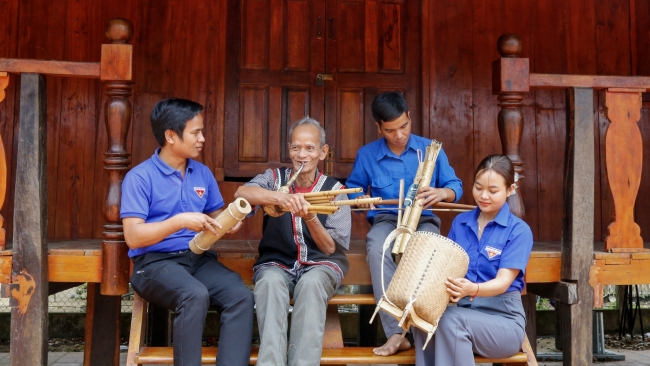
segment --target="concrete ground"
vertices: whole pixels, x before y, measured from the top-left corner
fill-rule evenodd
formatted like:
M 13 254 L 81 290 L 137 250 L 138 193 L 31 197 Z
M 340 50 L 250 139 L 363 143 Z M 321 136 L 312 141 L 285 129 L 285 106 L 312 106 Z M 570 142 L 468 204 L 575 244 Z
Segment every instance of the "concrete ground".
M 597 365 L 610 366 L 635 366 L 650 365 L 650 350 L 644 351 L 618 350 L 612 348 L 607 350 L 625 355 L 625 361 L 609 362 L 596 363 Z M 83 352 L 52 352 L 48 354 L 48 366 L 79 366 L 83 365 Z M 0 366 L 10 366 L 10 357 L 9 353 L 0 353 Z M 562 362 L 540 362 L 538 366 L 561 366 Z M 126 359 L 126 353 L 121 353 L 120 362 L 120 366 L 125 365 Z M 487 364 L 480 364 L 480 366 L 490 366 Z M 390 366 L 398 366 L 396 365 L 387 365 Z

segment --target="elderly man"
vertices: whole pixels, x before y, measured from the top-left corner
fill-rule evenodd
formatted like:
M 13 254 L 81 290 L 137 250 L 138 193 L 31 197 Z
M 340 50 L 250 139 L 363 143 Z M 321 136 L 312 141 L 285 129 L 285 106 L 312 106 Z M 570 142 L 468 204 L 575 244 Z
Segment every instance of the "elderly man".
M 341 189 L 342 185 L 338 181 L 323 174 L 317 168 L 318 163 L 326 157 L 329 148 L 325 143 L 325 132 L 318 122 L 306 116 L 294 124 L 289 131 L 290 139 L 289 150 L 293 168 L 269 169 L 238 189 L 236 196 L 245 198 L 253 205 L 277 205 L 286 213 L 278 217 L 265 216 L 263 237 L 259 245 L 259 258 L 254 267 L 254 291 L 261 342 L 257 365 L 286 365 L 299 366 L 320 365 L 327 303 L 339 286 L 348 269 L 348 262 L 344 253 L 349 247 L 351 220 L 349 207 L 343 206 L 340 211 L 331 215 L 308 213 L 308 202 L 303 198 L 303 193 Z M 295 299 L 292 313 L 289 348 L 287 352 L 287 319 L 291 297 Z M 290 193 L 277 192 L 302 165 L 302 170 L 293 184 L 289 187 Z M 337 195 L 336 200 L 348 199 L 346 195 Z

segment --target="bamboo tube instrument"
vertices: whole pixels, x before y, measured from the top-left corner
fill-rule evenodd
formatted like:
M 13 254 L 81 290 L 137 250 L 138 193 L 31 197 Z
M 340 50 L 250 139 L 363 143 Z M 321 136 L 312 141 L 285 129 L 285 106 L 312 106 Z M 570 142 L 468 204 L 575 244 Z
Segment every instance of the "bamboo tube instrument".
M 243 198 L 238 198 L 228 205 L 226 209 L 221 212 L 215 219 L 222 227 L 219 231 L 219 235 L 216 235 L 210 231 L 206 230 L 196 234 L 189 244 L 190 250 L 196 254 L 201 254 L 207 250 L 238 222 L 243 220 L 247 214 L 251 212 L 251 206 L 248 201 Z
M 416 230 L 423 209 L 421 204 L 424 199 L 415 199 L 418 190 L 423 187 L 429 187 L 431 182 L 437 158 L 442 145 L 439 141 L 433 140 L 431 144 L 427 147 L 424 161 L 420 163 L 413 183 L 409 188 L 404 203 L 405 207 L 401 222 L 399 226 L 408 229 L 411 233 Z M 402 255 L 411 236 L 409 233 L 402 233 L 396 239 L 393 248 L 392 253 L 398 255 Z

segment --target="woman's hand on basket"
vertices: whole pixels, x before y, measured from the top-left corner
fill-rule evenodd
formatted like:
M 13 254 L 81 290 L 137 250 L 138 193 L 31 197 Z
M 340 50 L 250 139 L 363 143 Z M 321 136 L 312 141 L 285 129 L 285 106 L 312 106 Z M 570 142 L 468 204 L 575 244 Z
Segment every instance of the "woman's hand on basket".
M 465 278 L 455 278 L 449 277 L 445 283 L 447 287 L 447 291 L 450 295 L 450 301 L 455 303 L 464 297 L 469 296 L 473 296 L 477 293 L 478 285 L 470 281 Z

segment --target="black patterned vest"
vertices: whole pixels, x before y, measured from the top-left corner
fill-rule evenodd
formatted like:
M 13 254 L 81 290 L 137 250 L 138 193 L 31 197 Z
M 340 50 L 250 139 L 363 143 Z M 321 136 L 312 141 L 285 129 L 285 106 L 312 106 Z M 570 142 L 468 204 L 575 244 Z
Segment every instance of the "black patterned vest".
M 290 213 L 286 213 L 278 217 L 264 216 L 263 237 L 258 247 L 259 257 L 254 267 L 255 274 L 261 269 L 268 266 L 277 266 L 298 277 L 313 266 L 323 266 L 335 272 L 338 285 L 349 269 L 349 264 L 343 249 L 337 245 L 334 253 L 329 256 L 321 252 L 312 238 L 306 224 L 301 218 Z M 337 180 L 318 173 L 312 192 L 324 191 L 344 188 Z M 291 169 L 283 168 L 273 170 L 275 179 L 274 188 L 276 189 L 286 184 L 292 173 Z M 318 219 L 324 226 L 328 215 L 318 214 Z

